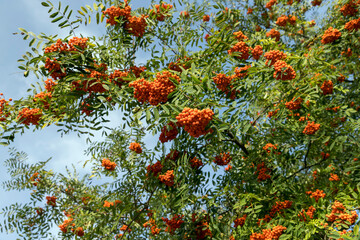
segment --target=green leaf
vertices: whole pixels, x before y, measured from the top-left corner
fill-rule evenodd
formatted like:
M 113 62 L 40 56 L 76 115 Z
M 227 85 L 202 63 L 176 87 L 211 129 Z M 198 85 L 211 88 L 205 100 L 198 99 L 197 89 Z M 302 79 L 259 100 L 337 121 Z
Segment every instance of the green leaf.
M 45 2 L 40 3 L 43 5 L 41 6 L 49 7 L 49 4 Z
M 54 23 L 62 19 L 63 17 L 64 16 L 59 16 L 61 17 L 56 18 L 50 22 Z

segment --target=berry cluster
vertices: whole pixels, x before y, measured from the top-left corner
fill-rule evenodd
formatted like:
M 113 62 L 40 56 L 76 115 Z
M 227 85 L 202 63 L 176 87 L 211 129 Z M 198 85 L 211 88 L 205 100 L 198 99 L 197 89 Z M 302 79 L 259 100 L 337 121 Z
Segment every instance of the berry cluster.
M 230 77 L 233 79 L 243 78 L 247 75 L 247 71 L 251 66 L 252 65 L 247 65 L 243 67 L 238 68 L 240 67 L 236 67 L 234 71 L 235 73 Z M 231 85 L 230 87 L 232 87 Z
M 273 77 L 277 79 L 278 80 L 291 80 L 295 78 L 296 77 L 296 73 L 294 69 L 284 61 L 280 60 L 279 60 L 275 62 L 274 67 L 275 71 L 273 75 Z
M 150 11 L 150 15 L 156 16 L 156 19 L 159 21 L 164 21 L 166 17 L 170 16 L 169 11 L 174 7 L 170 4 L 162 3 L 162 5 L 161 6 L 157 4 L 156 6 L 155 4 L 156 12 L 153 10 Z
M 237 31 L 239 32 L 234 32 L 233 34 L 237 40 L 242 41 L 248 39 L 248 37 L 243 34 L 242 31 Z
M 174 185 L 174 173 L 173 175 L 174 170 L 169 170 L 163 175 L 159 175 L 159 177 L 158 177 L 161 182 L 165 184 L 165 185 L 170 187 Z
M 127 225 L 123 225 L 120 229 L 120 231 L 127 232 L 131 232 L 132 231 Z
M 310 195 L 310 198 L 314 198 L 317 203 L 320 198 L 324 198 L 326 195 L 323 190 L 321 190 L 317 189 L 315 192 L 311 191 L 307 191 L 306 194 Z
M 292 201 L 285 200 L 284 202 L 276 202 L 276 203 L 272 208 L 270 211 L 270 214 L 269 214 L 271 218 L 275 217 L 277 213 L 281 214 L 283 209 L 286 209 L 291 208 L 292 204 Z
M 192 168 L 197 169 L 201 167 L 202 165 L 203 167 L 203 162 L 197 158 L 195 157 L 190 160 L 190 164 Z
M 320 128 L 320 124 L 315 124 L 314 120 L 313 122 L 308 121 L 307 126 L 304 128 L 303 133 L 308 135 L 312 135 L 316 133 Z
M 305 212 L 304 208 L 298 215 L 300 217 L 300 221 L 305 221 L 303 222 L 307 221 L 307 218 L 313 219 L 314 212 L 316 211 L 316 208 L 312 206 L 310 206 L 306 212 Z
M 360 18 L 356 19 L 350 21 L 345 24 L 344 28 L 350 32 L 354 30 L 356 31 L 360 29 Z
M 315 0 L 311 1 L 312 6 L 320 6 L 322 2 L 322 0 Z
M 59 53 L 63 52 L 74 51 L 78 51 L 78 49 L 82 49 L 83 50 L 87 48 L 87 46 L 88 38 L 84 38 L 74 37 L 68 40 L 68 45 L 65 41 L 65 43 L 60 39 L 57 40 L 56 43 L 51 45 L 52 46 L 47 47 L 44 49 L 44 53 L 59 52 Z
M 147 69 L 146 68 L 145 66 L 139 67 L 135 66 L 131 66 L 129 70 L 130 72 L 134 74 L 136 78 L 139 78 L 142 72 L 143 72 Z
M 43 92 L 39 92 L 41 93 L 36 94 L 33 99 L 34 102 L 37 102 L 43 105 L 44 105 L 44 109 L 49 109 L 50 104 L 49 101 L 51 100 L 52 96 L 53 95 L 49 92 L 45 93 Z
M 159 227 L 158 229 L 154 219 L 150 219 L 142 225 L 146 228 L 149 227 L 151 228 L 151 234 L 154 236 L 160 233 L 161 229 Z
M 69 226 L 73 220 L 73 218 L 67 218 L 69 219 L 65 219 L 63 223 L 59 225 L 58 226 L 63 233 L 67 233 L 67 230 Z
M 294 101 L 294 97 L 291 101 L 285 103 L 285 107 L 290 110 L 296 110 L 301 108 L 301 104 L 303 101 L 303 99 L 301 98 L 299 98 Z
M 180 152 L 176 150 L 171 150 L 170 153 L 167 154 L 164 160 L 167 161 L 167 160 L 176 161 L 180 154 Z
M 321 43 L 324 44 L 332 43 L 333 42 L 339 38 L 341 37 L 341 32 L 337 29 L 330 27 L 325 31 L 325 32 L 323 36 L 322 37 Z
M 203 22 L 209 22 L 210 20 L 210 16 L 208 15 L 204 15 L 203 18 Z
M 5 109 L 9 104 L 10 101 L 12 101 L 11 97 L 8 101 L 6 100 L 4 99 L 6 98 L 0 98 L 0 121 L 5 121 L 6 119 L 9 115 Z M 0 93 L 0 96 L 4 95 L 2 94 L 4 93 Z
M 271 229 L 264 229 L 262 230 L 262 234 L 260 233 L 254 233 L 250 236 L 250 240 L 274 240 L 272 239 L 278 240 L 283 233 L 287 228 L 280 225 L 278 226 L 276 226 Z
M 269 9 L 271 11 L 272 10 L 272 6 L 276 4 L 277 4 L 277 0 L 268 0 L 270 1 L 266 3 L 265 8 Z
M 282 52 L 278 50 L 272 50 L 270 51 L 265 53 L 264 56 L 267 60 L 265 63 L 267 66 L 269 62 L 270 67 L 271 66 L 275 64 L 278 60 L 282 60 L 286 58 L 287 57 L 286 53 Z
M 51 77 L 55 80 L 60 79 L 66 76 L 66 68 L 62 69 L 61 68 L 60 62 L 57 61 L 54 57 L 52 61 L 50 58 L 46 58 L 45 65 L 44 67 L 47 69 L 50 74 Z
M 237 57 L 240 59 L 246 60 L 248 59 L 250 55 L 249 52 L 250 48 L 249 47 L 245 42 L 241 41 L 237 43 L 229 50 L 228 49 L 228 54 L 231 54 L 235 52 L 239 52 L 240 54 L 241 55 Z
M 263 53 L 263 49 L 261 45 L 256 45 L 252 50 L 251 52 L 252 56 L 255 60 L 259 60 L 259 59 Z
M 113 171 L 117 165 L 115 162 L 112 162 L 108 159 L 104 158 L 102 161 L 102 166 L 106 169 L 110 171 Z
M 332 206 L 332 209 L 331 214 L 327 214 L 326 217 L 328 218 L 327 221 L 332 222 L 334 222 L 349 225 L 347 226 L 354 224 L 358 217 L 358 213 L 357 215 L 356 211 L 351 211 L 351 215 L 345 212 L 346 208 L 343 205 L 343 204 L 336 200 Z M 350 222 L 350 224 L 346 224 L 346 221 Z
M 320 87 L 323 92 L 323 96 L 324 95 L 332 94 L 333 92 L 333 82 L 331 80 L 327 80 L 325 81 L 324 81 L 321 87 Z
M 274 39 L 277 41 L 281 40 L 280 39 L 280 32 L 274 29 L 271 29 L 270 31 L 266 33 L 266 37 L 276 38 Z
M 214 157 L 216 158 L 212 161 L 216 164 L 220 166 L 224 166 L 228 164 L 232 159 L 232 157 L 229 153 L 229 152 L 227 153 L 221 153 L 218 155 Z
M 176 62 L 170 62 L 168 65 L 168 69 L 181 73 L 182 73 L 182 68 L 181 70 L 180 66 L 185 70 L 190 68 L 190 62 L 191 58 L 186 56 L 181 59 L 182 58 L 178 58 Z
M 122 203 L 123 202 L 119 200 L 115 200 L 115 202 L 110 202 L 105 200 L 104 203 L 103 207 L 109 208 L 113 206 L 117 206 L 117 205 Z
M 268 118 L 270 118 L 276 115 L 277 113 L 280 109 L 276 109 L 276 110 L 268 112 L 268 116 L 267 114 Z
M 171 233 L 169 234 L 174 234 L 175 231 L 181 227 L 181 225 L 185 222 L 181 219 L 185 216 L 181 215 L 179 215 L 175 214 L 170 220 L 167 218 L 162 217 L 162 220 L 166 223 L 167 227 L 166 227 L 165 231 Z
M 134 96 L 140 103 L 149 102 L 150 104 L 155 106 L 168 100 L 168 95 L 176 89 L 175 84 L 169 79 L 172 78 L 179 82 L 180 82 L 180 78 L 176 75 L 172 74 L 167 71 L 161 73 L 157 73 L 154 81 L 150 82 L 144 79 L 139 79 L 134 81 L 129 84 L 130 87 L 134 87 Z
M 234 225 L 235 223 L 234 228 L 237 228 L 235 227 L 240 226 L 242 227 L 245 223 L 245 219 L 246 221 L 247 215 L 245 214 L 240 218 L 238 218 L 234 220 Z
M 257 165 L 257 172 L 256 170 L 255 174 L 258 173 L 258 178 L 257 176 L 258 181 L 263 181 L 268 179 L 272 177 L 268 174 L 266 173 L 270 171 L 271 170 L 267 168 L 264 162 L 263 162 Z
M 104 11 L 103 10 L 103 14 L 107 16 L 108 18 L 105 22 L 111 25 L 117 25 L 118 23 L 119 17 L 123 17 L 127 20 L 130 16 L 131 18 L 131 7 L 126 5 L 128 4 L 125 1 L 125 5 L 124 8 L 123 8 L 112 6 Z
M 132 16 L 128 18 L 127 17 L 127 21 L 125 25 L 125 29 L 134 36 L 138 37 L 142 37 L 144 35 L 147 25 L 146 18 L 149 16 L 145 16 L 143 15 L 140 17 Z
M 129 149 L 132 151 L 133 151 L 139 154 L 142 153 L 142 149 L 139 143 L 135 142 L 131 142 L 133 143 L 130 143 Z
M 126 78 L 127 78 L 129 74 L 130 73 L 118 70 L 115 70 L 114 72 L 109 75 L 109 81 L 113 83 L 119 87 L 120 87 L 125 83 L 127 82 L 123 79 Z
M 161 133 L 159 139 L 162 143 L 164 143 L 172 140 L 176 138 L 178 133 L 178 131 L 176 125 L 172 122 L 170 122 L 161 129 Z
M 42 113 L 41 109 L 37 108 L 35 109 L 23 108 L 19 113 L 17 119 L 23 124 L 28 125 L 26 126 L 30 125 L 30 123 L 34 125 L 38 125 L 40 119 L 42 115 Z
M 52 92 L 54 90 L 54 86 L 58 85 L 57 84 L 57 83 L 53 81 L 53 80 L 49 78 L 50 79 L 45 80 L 45 88 L 47 92 Z
M 148 174 L 152 173 L 155 178 L 162 170 L 163 168 L 163 166 L 160 161 L 157 161 L 157 162 L 153 164 L 146 167 Z
M 330 173 L 330 176 L 329 181 L 340 181 L 340 180 L 337 174 Z
M 295 25 L 297 17 L 296 19 L 296 17 L 291 15 L 287 16 L 285 15 L 283 15 L 277 19 L 276 24 L 279 26 L 283 26 L 284 28 L 287 24 L 288 23 L 292 25 Z
M 350 16 L 355 16 L 358 11 L 359 10 L 355 7 L 357 7 L 357 3 L 354 3 L 352 0 L 350 1 L 343 6 L 340 10 L 341 12 L 345 17 L 349 15 Z
M 36 186 L 37 186 L 38 182 L 39 182 L 41 177 L 38 172 L 35 172 L 30 178 L 29 180 L 31 181 L 29 182 L 33 182 L 33 185 Z
M 264 150 L 268 153 L 270 153 L 272 151 L 271 148 L 275 150 L 277 149 L 277 143 L 276 145 L 270 144 L 272 143 L 268 143 L 263 147 L 263 151 Z
M 180 13 L 180 17 L 185 18 L 189 18 L 190 16 L 188 12 L 186 11 L 181 11 Z
M 56 201 L 57 197 L 53 196 L 46 196 L 47 204 L 48 205 L 50 205 L 54 207 L 56 206 Z
M 212 130 L 207 130 L 205 129 L 206 127 L 212 119 L 214 114 L 212 110 L 210 109 L 202 109 L 204 110 L 192 109 L 187 107 L 183 109 L 183 111 L 176 117 L 179 127 L 184 126 L 184 130 L 189 133 L 189 135 L 196 138 L 206 134 L 210 132 Z

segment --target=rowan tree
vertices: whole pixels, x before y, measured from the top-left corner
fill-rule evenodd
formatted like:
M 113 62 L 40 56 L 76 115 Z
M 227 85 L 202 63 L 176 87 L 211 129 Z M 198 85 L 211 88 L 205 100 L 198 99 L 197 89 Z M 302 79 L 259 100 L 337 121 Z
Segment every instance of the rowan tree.
M 47 0 L 41 5 L 49 9 L 50 19 L 63 29 L 70 29 L 67 37 L 39 35 L 20 29 L 31 50 L 19 61 L 25 77 L 37 76 L 39 85 L 31 89 L 29 95 L 14 101 L 3 98 L 0 103 L 2 142 L 6 144 L 28 129 L 40 130 L 49 125 L 57 125 L 62 133 L 74 131 L 91 139 L 92 131 L 103 131 L 107 138 L 103 141 L 90 143 L 88 153 L 93 171 L 80 178 L 72 172 L 67 176 L 48 169 L 45 161 L 32 165 L 26 162 L 24 153 L 14 151 L 7 163 L 12 179 L 4 185 L 7 189 L 32 190 L 30 204 L 13 204 L 5 210 L 6 220 L 1 229 L 15 231 L 29 238 L 48 237 L 51 225 L 59 225 L 59 237 L 63 239 L 276 239 L 358 239 L 357 211 L 360 201 L 360 133 L 359 61 L 360 55 L 360 2 L 355 0 L 323 1 L 280 0 L 228 1 L 153 1 L 143 8 L 133 9 L 130 1 L 99 0 L 76 11 Z M 84 36 L 76 30 L 80 24 L 87 25 L 93 17 L 107 32 L 102 36 Z M 101 127 L 111 110 L 123 115 L 123 121 L 115 130 Z M 151 52 L 151 57 L 143 66 L 136 65 L 136 57 L 143 52 Z M 112 182 L 93 184 L 92 178 L 112 177 Z M 143 137 L 153 133 L 154 148 L 149 148 Z

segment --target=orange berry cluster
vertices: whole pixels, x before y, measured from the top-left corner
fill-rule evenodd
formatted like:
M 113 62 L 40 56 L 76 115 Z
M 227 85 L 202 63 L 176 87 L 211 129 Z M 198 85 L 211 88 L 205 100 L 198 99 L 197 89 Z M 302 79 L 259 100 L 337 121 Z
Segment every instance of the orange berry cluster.
M 129 149 L 132 151 L 133 151 L 139 154 L 142 153 L 142 149 L 139 143 L 135 142 L 131 142 L 133 143 L 130 143 Z
M 117 206 L 117 205 L 122 203 L 123 202 L 119 200 L 115 200 L 115 202 L 110 202 L 105 200 L 104 203 L 103 207 L 109 208 L 113 206 Z
M 329 180 L 332 181 L 340 181 L 340 180 L 337 174 L 330 173 L 330 176 Z
M 288 23 L 292 25 L 295 25 L 297 17 L 296 19 L 296 17 L 291 15 L 287 16 L 285 15 L 283 15 L 277 19 L 276 24 L 279 26 L 283 26 L 284 28 L 287 24 Z
M 42 115 L 42 113 L 41 109 L 37 108 L 35 109 L 23 108 L 19 113 L 17 119 L 23 124 L 28 125 L 26 126 L 30 125 L 30 123 L 34 125 L 38 125 L 40 119 Z
M 258 233 L 254 233 L 250 236 L 250 240 L 278 240 L 283 233 L 287 228 L 280 225 L 278 226 L 276 226 L 271 229 L 264 229 L 262 230 L 262 234 Z
M 130 16 L 131 18 L 131 7 L 127 5 L 127 3 L 125 0 L 125 4 L 124 8 L 123 8 L 112 6 L 104 11 L 103 10 L 103 14 L 107 16 L 108 18 L 106 22 L 107 23 L 111 25 L 115 25 L 118 23 L 119 17 L 123 17 L 127 20 Z
M 341 32 L 337 29 L 330 27 L 325 31 L 325 32 L 323 36 L 322 37 L 321 43 L 324 44 L 332 43 L 333 42 L 339 38 L 340 38 L 341 34 Z
M 218 155 L 214 157 L 216 158 L 212 161 L 216 164 L 220 166 L 224 166 L 228 164 L 232 159 L 232 157 L 229 153 L 229 152 L 227 153 L 221 153 Z
M 357 7 L 357 3 L 354 3 L 352 0 L 350 1 L 343 6 L 340 10 L 341 12 L 345 17 L 349 15 L 350 16 L 355 16 L 358 11 L 359 10 L 355 7 Z
M 275 70 L 273 77 L 277 79 L 278 80 L 291 80 L 295 78 L 296 77 L 296 73 L 294 69 L 284 61 L 280 60 L 277 60 L 273 66 Z
M 265 63 L 267 66 L 270 61 L 270 66 L 274 65 L 278 60 L 282 60 L 286 58 L 287 57 L 286 53 L 282 52 L 278 50 L 272 50 L 270 51 L 265 53 L 264 56 L 267 60 Z
M 147 166 L 147 170 L 148 174 L 151 173 L 154 175 L 152 176 L 157 176 L 159 172 L 160 174 L 161 170 L 162 172 L 163 166 L 160 161 L 158 161 L 154 164 L 150 165 Z
M 165 231 L 171 233 L 169 234 L 174 234 L 175 231 L 181 227 L 181 225 L 185 222 L 181 219 L 185 216 L 181 215 L 179 215 L 175 214 L 170 220 L 167 218 L 162 217 L 162 220 L 166 223 L 167 227 L 166 227 Z
M 122 78 L 124 78 L 128 77 L 129 73 L 127 72 L 122 71 L 118 70 L 115 70 L 114 72 L 109 75 L 109 81 L 113 83 L 119 87 L 120 87 L 125 83 L 127 82 Z
M 210 20 L 210 16 L 208 15 L 204 15 L 203 18 L 203 22 L 209 22 Z
M 311 191 L 307 191 L 306 194 L 310 195 L 310 198 L 314 198 L 317 203 L 320 198 L 324 198 L 326 195 L 323 190 L 321 190 L 317 189 L 315 192 Z
M 243 34 L 242 31 L 237 31 L 239 32 L 234 32 L 233 34 L 237 40 L 242 41 L 248 39 L 248 37 Z
M 88 38 L 84 38 L 74 37 L 68 40 L 68 45 L 65 41 L 65 43 L 60 39 L 58 39 L 56 43 L 51 45 L 52 46 L 47 47 L 44 49 L 44 53 L 58 52 L 77 51 L 78 51 L 78 47 L 79 48 L 83 50 L 88 47 L 87 46 Z
M 313 219 L 314 212 L 317 211 L 315 210 L 317 209 L 312 206 L 310 206 L 306 212 L 305 212 L 304 208 L 298 215 L 300 217 L 300 221 L 305 221 L 303 222 L 307 221 L 307 218 Z
M 277 41 L 281 40 L 280 39 L 280 32 L 274 29 L 271 29 L 270 31 L 266 33 L 266 37 L 276 38 L 274 39 Z
M 49 109 L 50 104 L 49 101 L 51 100 L 52 96 L 53 95 L 49 92 L 45 93 L 43 92 L 39 92 L 41 93 L 36 94 L 33 99 L 34 102 L 38 102 L 42 104 L 43 104 L 45 109 Z
M 196 223 L 195 229 L 196 235 L 196 239 L 207 239 L 208 236 L 210 240 L 212 237 L 212 233 L 209 227 L 209 223 L 203 219 L 202 221 Z
M 180 17 L 187 18 L 191 17 L 190 16 L 188 12 L 186 11 L 181 11 L 180 13 Z
M 330 80 L 325 80 L 322 85 L 321 87 L 320 87 L 323 92 L 324 95 L 332 94 L 333 92 L 333 82 Z
M 275 150 L 277 149 L 277 145 L 278 144 L 274 145 L 270 143 L 268 143 L 263 147 L 263 151 L 264 150 L 268 153 L 272 152 L 271 151 L 271 148 Z
M 55 86 L 58 84 L 51 79 L 47 79 L 46 81 L 45 79 L 45 88 L 47 92 L 52 92 L 54 90 L 54 86 Z
M 53 196 L 46 196 L 47 204 L 52 206 L 55 207 L 56 205 L 56 201 L 57 197 Z
M 235 223 L 234 228 L 237 228 L 235 227 L 240 226 L 242 227 L 245 223 L 245 219 L 246 221 L 247 215 L 245 214 L 240 218 L 238 218 L 234 220 L 234 225 Z
M 330 154 L 328 153 L 321 152 L 322 158 L 325 159 L 329 158 L 330 156 Z
M 352 51 L 349 47 L 346 51 L 342 51 L 341 54 L 341 55 L 345 55 L 347 57 L 351 57 L 352 55 Z
M 290 110 L 296 110 L 301 108 L 301 104 L 303 101 L 303 99 L 301 98 L 296 99 L 298 100 L 293 101 L 294 99 L 294 98 L 290 101 L 285 103 L 285 107 Z
M 277 112 L 281 109 L 276 109 L 276 110 L 268 112 L 268 116 L 267 114 L 268 118 L 270 118 L 277 114 Z
M 151 234 L 154 236 L 160 233 L 161 229 L 159 227 L 158 229 L 154 219 L 149 219 L 149 221 L 145 222 L 143 225 L 143 227 L 150 227 L 151 229 Z
M 134 74 L 136 78 L 139 78 L 142 72 L 143 72 L 147 69 L 146 68 L 145 66 L 139 67 L 135 66 L 131 66 L 129 70 L 130 72 Z
M 174 185 L 174 173 L 173 175 L 174 170 L 169 170 L 163 175 L 159 175 L 159 177 L 158 177 L 161 182 L 165 184 L 165 185 L 170 187 Z
M 276 4 L 277 4 L 277 0 L 268 0 L 270 1 L 266 3 L 265 8 L 268 8 L 266 9 L 272 10 L 272 6 Z
M 253 9 L 249 7 L 247 11 L 247 14 L 252 14 L 253 13 Z
M 145 33 L 145 32 L 147 25 L 147 24 L 145 19 L 149 16 L 145 16 L 143 15 L 140 17 L 132 16 L 128 18 L 127 17 L 127 21 L 125 25 L 125 28 L 128 32 L 137 37 L 142 37 Z
M 174 7 L 170 4 L 162 3 L 162 5 L 155 5 L 156 11 L 155 13 L 154 10 L 152 10 L 150 11 L 150 15 L 156 16 L 156 19 L 159 21 L 164 21 L 166 17 L 171 16 L 167 13 Z
M 272 208 L 270 211 L 270 214 L 269 214 L 271 218 L 275 217 L 276 215 L 276 213 L 282 213 L 282 210 L 285 209 L 291 208 L 292 204 L 292 201 L 285 200 L 284 202 L 276 202 L 276 203 Z
M 308 135 L 312 135 L 316 133 L 320 128 L 320 124 L 316 124 L 313 120 L 313 122 L 308 121 L 307 126 L 304 128 L 303 133 Z
M 67 230 L 69 226 L 73 220 L 73 218 L 67 218 L 69 219 L 65 219 L 63 223 L 59 225 L 58 226 L 63 233 L 67 233 Z
M 161 133 L 159 139 L 162 143 L 164 143 L 172 140 L 175 139 L 178 133 L 178 131 L 176 125 L 172 122 L 170 122 L 161 129 Z
M 311 4 L 314 6 L 320 6 L 322 2 L 322 0 L 314 0 L 310 2 L 312 3 Z
M 130 232 L 132 231 L 127 225 L 123 225 L 120 229 L 120 231 L 127 232 L 125 231 Z
M 41 177 L 38 172 L 35 172 L 30 178 L 29 180 L 32 182 L 34 181 L 33 185 L 36 186 L 37 186 L 38 182 L 39 182 Z
M 144 79 L 139 79 L 134 81 L 129 84 L 130 87 L 134 87 L 134 96 L 140 103 L 149 102 L 150 104 L 155 106 L 168 100 L 168 95 L 175 90 L 176 87 L 170 79 L 170 78 L 174 78 L 176 81 L 180 82 L 180 78 L 176 75 L 172 74 L 167 71 L 161 73 L 157 73 L 154 81 L 150 82 Z
M 112 171 L 116 169 L 114 168 L 118 165 L 114 162 L 112 162 L 108 159 L 104 158 L 102 161 L 102 166 L 106 169 L 110 171 Z
M 213 77 L 214 82 L 219 90 L 225 92 L 229 91 L 228 88 L 230 84 L 233 79 L 231 76 L 227 76 L 226 74 L 220 73 Z
M 237 43 L 229 50 L 228 49 L 228 54 L 233 54 L 231 53 L 237 52 L 241 53 L 240 56 L 237 57 L 240 59 L 246 60 L 248 59 L 250 55 L 249 52 L 250 48 L 249 47 L 245 42 L 241 41 Z
M 195 157 L 190 160 L 190 164 L 192 168 L 197 169 L 201 167 L 202 165 L 203 167 L 203 162 L 197 158 Z
M 74 234 L 80 237 L 84 236 L 84 231 L 82 227 L 80 227 L 76 228 L 75 230 L 73 229 L 71 229 Z
M 255 60 L 259 60 L 259 59 L 263 53 L 263 49 L 261 45 L 256 45 L 252 50 L 251 52 L 252 56 Z
M 177 62 L 171 62 L 168 64 L 168 68 L 171 70 L 176 71 L 180 73 L 182 73 L 182 68 L 181 70 L 180 66 L 185 69 L 185 70 L 190 68 L 190 62 L 191 58 L 186 56 L 182 57 L 184 58 L 179 58 L 175 61 Z
M 251 66 L 252 65 L 247 65 L 243 67 L 238 68 L 240 67 L 236 67 L 234 71 L 236 73 L 231 76 L 232 79 L 243 78 L 247 75 L 247 71 Z M 231 85 L 230 87 L 232 87 Z
M 258 173 L 258 178 L 257 176 L 258 181 L 263 181 L 268 179 L 272 177 L 268 174 L 266 173 L 270 171 L 271 170 L 267 168 L 264 162 L 263 162 L 257 165 L 257 172 L 256 170 L 255 174 Z
M 354 30 L 356 31 L 360 29 L 360 18 L 356 19 L 350 21 L 345 24 L 344 28 L 350 32 Z
M 59 62 L 55 59 L 57 58 L 53 58 L 53 60 L 50 60 L 50 58 L 46 58 L 45 66 L 44 66 L 48 71 L 49 72 L 51 77 L 55 80 L 63 78 L 65 75 L 66 77 L 66 68 L 62 69 L 64 70 L 64 73 L 61 69 L 61 66 Z
M 341 202 L 337 201 L 336 200 L 332 206 L 332 209 L 331 214 L 327 214 L 326 217 L 328 218 L 327 221 L 332 222 L 340 223 L 348 225 L 348 224 L 344 223 L 347 221 L 350 222 L 350 225 L 354 224 L 358 217 L 358 213 L 357 215 L 356 211 L 351 211 L 351 215 L 345 212 L 346 209 Z
M 0 121 L 5 121 L 6 119 L 9 115 L 10 114 L 6 113 L 5 107 L 8 106 L 10 101 L 12 101 L 12 99 L 9 99 L 8 101 L 4 98 L 0 98 Z M 2 94 L 4 93 L 0 93 L 0 96 L 4 95 Z
M 210 109 L 202 109 L 204 110 L 193 109 L 186 107 L 185 107 L 181 113 L 176 117 L 178 125 L 179 127 L 184 126 L 184 130 L 189 133 L 189 135 L 196 138 L 206 134 L 210 132 L 212 130 L 205 130 L 206 127 L 212 119 L 214 114 L 214 112 Z

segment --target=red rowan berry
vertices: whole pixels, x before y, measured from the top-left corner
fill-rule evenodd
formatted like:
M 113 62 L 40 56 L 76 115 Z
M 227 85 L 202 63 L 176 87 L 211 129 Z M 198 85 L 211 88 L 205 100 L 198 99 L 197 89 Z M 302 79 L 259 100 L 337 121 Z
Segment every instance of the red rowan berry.
M 102 161 L 102 166 L 106 169 L 110 171 L 113 171 L 117 165 L 115 162 L 112 162 L 108 159 L 104 158 Z
M 132 152 L 133 151 L 139 154 L 142 153 L 142 149 L 139 143 L 133 142 L 131 143 L 130 144 L 129 148 Z

